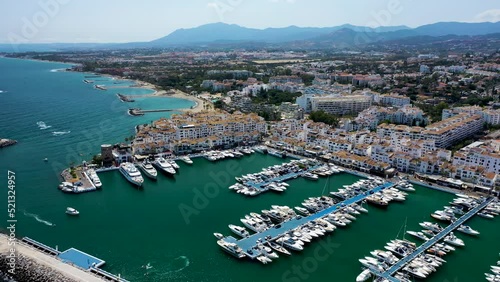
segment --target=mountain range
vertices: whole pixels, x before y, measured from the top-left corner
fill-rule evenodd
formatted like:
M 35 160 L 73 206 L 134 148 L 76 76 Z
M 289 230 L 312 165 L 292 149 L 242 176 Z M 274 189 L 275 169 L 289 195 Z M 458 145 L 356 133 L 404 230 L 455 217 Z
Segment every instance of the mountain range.
M 23 44 L 15 46 L 17 50 L 13 50 L 13 46 L 8 44 L 0 44 L 0 51 L 9 52 L 15 51 L 19 52 L 36 51 L 53 51 L 65 49 L 85 49 L 113 49 L 136 48 L 180 48 L 184 47 L 199 48 L 207 48 L 213 46 L 274 46 L 297 46 L 332 47 L 345 48 L 378 42 L 404 40 L 424 38 L 429 41 L 435 38 L 448 36 L 453 37 L 479 36 L 500 33 L 500 22 L 493 23 L 489 22 L 477 23 L 443 22 L 412 28 L 405 26 L 391 26 L 374 28 L 350 25 L 349 24 L 332 27 L 302 27 L 292 26 L 281 28 L 272 28 L 260 29 L 248 28 L 233 24 L 218 23 L 208 24 L 193 28 L 185 29 L 179 29 L 164 37 L 148 42 L 135 42 L 118 44 L 108 43 L 104 44 L 94 43 L 76 44 L 68 43 L 46 44 Z
M 377 39 L 374 41 L 385 40 L 391 40 L 416 36 L 433 36 L 433 37 L 450 35 L 465 36 L 473 36 L 500 33 L 500 22 L 494 23 L 473 23 L 443 22 L 418 27 L 413 29 L 405 26 L 394 26 L 373 28 L 349 25 L 344 25 L 333 27 L 317 28 L 292 26 L 283 28 L 278 28 L 256 29 L 243 27 L 233 24 L 217 23 L 204 25 L 199 27 L 188 29 L 179 29 L 164 37 L 150 42 L 154 46 L 162 46 L 204 44 L 227 42 L 251 42 L 274 43 L 282 43 L 298 41 L 305 41 L 318 42 L 335 39 L 335 37 L 339 37 L 336 41 L 349 45 L 355 43 L 353 38 L 357 38 L 358 41 L 370 41 L 366 38 Z M 347 42 L 341 42 L 342 37 Z

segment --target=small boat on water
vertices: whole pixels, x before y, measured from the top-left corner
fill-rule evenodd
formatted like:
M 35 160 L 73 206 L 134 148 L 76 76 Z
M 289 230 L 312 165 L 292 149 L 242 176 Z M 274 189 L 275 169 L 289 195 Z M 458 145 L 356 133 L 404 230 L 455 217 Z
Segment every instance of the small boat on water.
M 74 215 L 79 215 L 79 211 L 73 208 L 69 207 L 67 207 L 66 212 L 66 214 L 76 216 Z
M 213 234 L 216 238 L 220 240 L 221 239 L 225 237 L 220 233 L 213 233 Z

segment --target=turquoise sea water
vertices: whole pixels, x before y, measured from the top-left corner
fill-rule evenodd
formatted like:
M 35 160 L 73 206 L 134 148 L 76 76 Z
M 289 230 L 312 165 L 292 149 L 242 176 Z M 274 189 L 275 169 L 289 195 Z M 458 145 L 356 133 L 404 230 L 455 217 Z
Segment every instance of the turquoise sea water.
M 342 174 L 331 177 L 329 185 L 325 178 L 316 182 L 300 179 L 291 181 L 289 189 L 283 195 L 270 192 L 255 198 L 247 198 L 226 189 L 234 182 L 234 176 L 260 171 L 262 167 L 282 163 L 281 159 L 257 154 L 237 160 L 229 160 L 213 163 L 197 158 L 192 166 L 181 163 L 180 173 L 173 178 L 161 175 L 156 183 L 146 179 L 144 190 L 135 190 L 117 171 L 100 174 L 103 185 L 102 191 L 79 195 L 62 194 L 57 188 L 59 171 L 72 162 L 78 163 L 98 152 L 100 144 L 118 142 L 133 134 L 133 126 L 168 115 L 168 113 L 149 114 L 142 117 L 129 117 L 125 110 L 133 104 L 120 103 L 115 94 L 149 94 L 149 90 L 124 88 L 100 91 L 82 82 L 85 74 L 50 71 L 68 66 L 61 64 L 5 59 L 0 59 L 0 90 L 6 91 L 0 94 L 0 137 L 19 140 L 17 145 L 0 150 L 0 187 L 7 187 L 6 175 L 8 169 L 16 173 L 17 236 L 27 236 L 60 249 L 74 247 L 107 261 L 104 269 L 134 281 L 353 281 L 362 268 L 358 259 L 368 255 L 371 250 L 383 248 L 384 244 L 402 233 L 401 229 L 406 221 L 408 230 L 419 230 L 418 222 L 425 220 L 431 221 L 429 214 L 452 199 L 451 195 L 420 187 L 402 204 L 395 203 L 384 209 L 369 207 L 370 214 L 362 215 L 350 226 L 309 244 L 303 252 L 279 259 L 268 265 L 244 260 L 239 261 L 220 250 L 212 233 L 216 232 L 231 235 L 228 224 L 243 225 L 238 221 L 246 214 L 266 209 L 275 204 L 297 206 L 306 198 L 320 195 L 356 181 L 358 177 Z M 500 248 L 498 219 L 493 221 L 475 217 L 469 224 L 482 233 L 477 239 L 459 234 L 467 246 L 446 257 L 447 263 L 425 281 L 482 281 L 490 265 L 496 262 Z M 189 101 L 165 98 L 143 98 L 136 101 L 140 108 L 189 108 L 193 103 Z M 80 217 L 69 217 L 64 212 L 69 205 L 81 211 Z M 6 196 L 4 205 L 0 203 L 0 213 L 6 216 Z M 115 83 L 108 78 L 102 78 L 97 84 Z M 37 124 L 43 120 L 49 128 L 41 130 Z M 71 133 L 55 136 L 52 132 L 67 132 Z M 149 263 L 154 267 L 148 270 L 142 267 Z M 4 229 L 7 221 L 1 220 L 0 225 Z M 50 162 L 42 161 L 46 156 Z

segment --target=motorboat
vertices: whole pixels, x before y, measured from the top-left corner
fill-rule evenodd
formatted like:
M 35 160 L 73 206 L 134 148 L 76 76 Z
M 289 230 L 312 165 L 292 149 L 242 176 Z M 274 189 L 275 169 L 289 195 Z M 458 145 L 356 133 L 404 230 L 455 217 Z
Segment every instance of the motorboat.
M 87 176 L 88 176 L 96 188 L 99 189 L 102 187 L 102 184 L 99 177 L 98 176 L 95 170 L 91 168 L 86 171 Z
M 297 251 L 301 251 L 303 250 L 303 246 L 297 241 L 296 241 L 289 237 L 285 236 L 286 237 L 282 237 L 276 240 L 277 243 L 282 244 L 286 247 L 292 250 Z
M 317 180 L 320 178 L 317 175 L 309 172 L 307 172 L 303 174 L 303 177 L 310 180 Z
M 224 236 L 220 233 L 213 233 L 214 236 L 218 239 L 219 239 L 219 240 L 224 238 Z
M 126 162 L 121 164 L 119 170 L 124 177 L 131 183 L 137 186 L 141 187 L 144 181 L 144 180 L 141 174 L 134 164 Z
M 431 216 L 432 217 L 438 220 L 445 221 L 452 221 L 452 217 L 443 213 L 432 213 Z
M 237 258 L 243 258 L 246 256 L 243 251 L 237 244 L 233 243 L 226 242 L 224 239 L 221 239 L 217 241 L 217 243 L 223 250 L 236 257 Z
M 295 207 L 295 208 L 297 211 L 298 212 L 303 215 L 306 215 L 304 216 L 310 215 L 310 213 L 306 208 L 300 207 Z
M 390 252 L 385 251 L 381 250 L 375 250 L 371 252 L 370 253 L 370 254 L 377 258 L 382 259 L 387 263 L 391 265 L 392 265 L 398 262 L 399 260 L 397 257 Z
M 446 243 L 450 244 L 454 246 L 458 246 L 461 247 L 465 246 L 464 241 L 461 239 L 455 236 L 453 232 L 446 236 L 443 241 Z
M 179 159 L 187 164 L 193 164 L 193 162 L 189 156 L 183 156 L 179 158 Z
M 292 254 L 285 248 L 281 245 L 278 244 L 274 242 L 268 242 L 269 247 L 270 247 L 276 251 L 277 251 L 283 254 L 290 255 Z
M 430 239 L 424 234 L 425 233 L 412 231 L 407 231 L 406 233 L 411 235 L 422 240 L 427 241 Z
M 243 227 L 235 225 L 230 224 L 229 226 L 228 226 L 231 231 L 237 235 L 244 238 L 250 236 L 250 233 Z
M 484 218 L 491 219 L 495 218 L 494 217 L 492 214 L 485 212 L 481 212 L 479 213 L 478 214 L 478 215 Z
M 69 207 L 67 207 L 66 212 L 66 214 L 76 216 L 74 215 L 79 215 L 79 211 L 73 208 Z
M 146 160 L 139 165 L 139 168 L 144 172 L 146 176 L 152 179 L 157 179 L 157 171 L 150 162 Z
M 353 207 L 360 212 L 364 213 L 368 213 L 368 210 L 360 205 L 356 204 L 353 204 L 352 207 Z
M 423 222 L 418 224 L 424 228 L 431 230 L 435 232 L 441 232 L 443 229 L 439 224 L 435 223 L 427 222 Z
M 357 282 L 363 282 L 367 280 L 372 276 L 371 272 L 369 268 L 367 268 L 364 270 L 357 276 L 356 281 Z
M 176 160 L 167 160 L 167 161 L 173 168 L 177 170 L 178 169 L 181 167 L 174 161 Z
M 261 263 L 266 264 L 270 262 L 272 262 L 272 260 L 264 255 L 260 255 L 262 256 L 258 256 L 256 259 L 261 262 Z
M 457 230 L 463 233 L 470 235 L 478 235 L 481 233 L 473 229 L 470 226 L 462 225 L 458 227 Z
M 66 193 L 75 193 L 76 189 L 77 191 L 77 186 L 70 182 L 63 182 L 59 185 L 59 189 Z

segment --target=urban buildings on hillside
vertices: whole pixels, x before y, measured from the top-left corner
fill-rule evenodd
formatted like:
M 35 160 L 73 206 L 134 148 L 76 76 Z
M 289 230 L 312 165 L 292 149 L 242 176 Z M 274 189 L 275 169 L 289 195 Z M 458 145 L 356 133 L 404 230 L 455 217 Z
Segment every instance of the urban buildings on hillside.
M 212 149 L 213 148 L 228 148 L 233 147 L 239 144 L 251 144 L 259 141 L 267 131 L 267 125 L 264 119 L 255 114 L 245 114 L 238 112 L 231 114 L 222 111 L 212 112 L 188 113 L 180 115 L 175 115 L 170 119 L 161 119 L 154 122 L 150 125 L 144 126 L 139 129 L 135 138 L 132 143 L 132 150 L 134 154 L 151 154 L 171 151 L 177 154 L 188 153 Z

